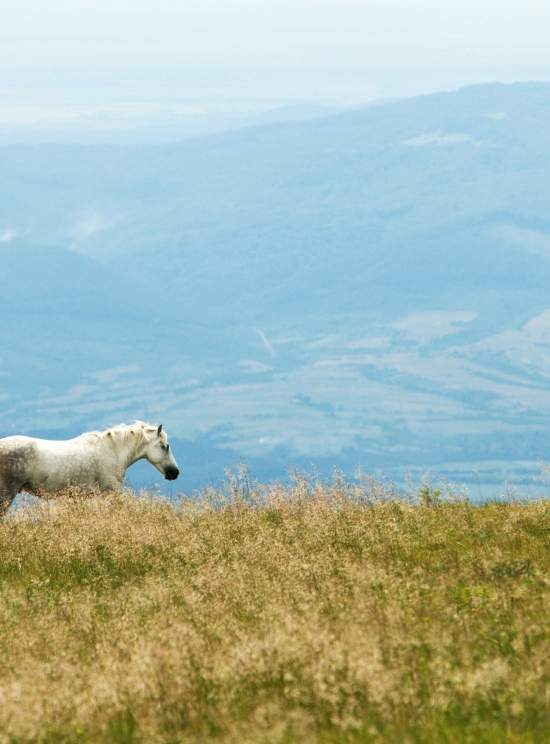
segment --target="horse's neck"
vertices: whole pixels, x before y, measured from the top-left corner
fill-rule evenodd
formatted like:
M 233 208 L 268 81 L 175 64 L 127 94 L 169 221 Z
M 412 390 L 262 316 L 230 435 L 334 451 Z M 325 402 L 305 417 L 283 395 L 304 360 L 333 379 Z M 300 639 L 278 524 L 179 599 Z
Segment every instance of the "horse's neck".
M 121 437 L 118 441 L 110 442 L 110 444 L 115 453 L 119 467 L 124 472 L 133 464 L 143 457 L 144 443 L 138 440 L 128 439 Z

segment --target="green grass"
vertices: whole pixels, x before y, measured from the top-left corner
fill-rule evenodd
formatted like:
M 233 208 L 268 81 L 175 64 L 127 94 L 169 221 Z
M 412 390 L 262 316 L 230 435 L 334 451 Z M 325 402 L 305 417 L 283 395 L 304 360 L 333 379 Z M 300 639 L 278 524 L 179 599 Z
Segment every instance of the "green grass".
M 550 503 L 471 505 L 465 502 L 444 504 L 436 493 L 422 493 L 416 506 L 391 501 L 372 502 L 341 483 L 327 488 L 298 482 L 294 488 L 255 488 L 212 508 L 213 494 L 202 503 L 178 507 L 129 495 L 91 501 L 62 499 L 57 504 L 13 513 L 0 526 L 0 741 L 12 744 L 88 742 L 371 742 L 550 742 Z

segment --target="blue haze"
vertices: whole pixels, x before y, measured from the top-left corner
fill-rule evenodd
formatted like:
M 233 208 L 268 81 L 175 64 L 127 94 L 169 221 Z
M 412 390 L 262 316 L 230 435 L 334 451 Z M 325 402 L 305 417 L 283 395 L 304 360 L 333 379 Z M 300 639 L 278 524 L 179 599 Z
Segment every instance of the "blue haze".
M 225 467 L 246 461 L 256 477 L 284 477 L 289 468 L 374 472 L 402 481 L 409 472 L 469 483 L 472 489 L 499 488 L 506 480 L 527 491 L 543 487 L 539 479 L 548 449 L 547 421 L 550 411 L 550 87 L 547 83 L 478 86 L 300 121 L 270 123 L 163 145 L 21 145 L 0 147 L 2 178 L 0 189 L 0 434 L 25 431 L 60 437 L 138 417 L 165 423 L 184 468 L 184 490 L 221 481 Z M 148 469 L 138 468 L 133 482 L 147 484 L 156 478 Z

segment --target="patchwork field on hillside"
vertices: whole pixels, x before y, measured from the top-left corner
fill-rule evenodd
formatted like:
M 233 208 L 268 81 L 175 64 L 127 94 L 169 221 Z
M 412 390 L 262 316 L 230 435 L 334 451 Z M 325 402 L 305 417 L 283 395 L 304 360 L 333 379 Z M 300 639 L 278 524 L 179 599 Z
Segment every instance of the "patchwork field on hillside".
M 415 505 L 399 502 L 375 488 L 350 487 L 342 483 L 321 487 L 298 479 L 292 488 L 252 486 L 238 481 L 224 493 L 206 492 L 202 502 L 177 505 L 126 495 L 99 500 L 65 499 L 12 512 L 0 527 L 0 742 L 183 742 L 187 741 L 314 742 L 398 741 L 403 742 L 540 742 L 550 737 L 550 501 L 472 506 L 466 502 L 444 503 L 426 487 Z

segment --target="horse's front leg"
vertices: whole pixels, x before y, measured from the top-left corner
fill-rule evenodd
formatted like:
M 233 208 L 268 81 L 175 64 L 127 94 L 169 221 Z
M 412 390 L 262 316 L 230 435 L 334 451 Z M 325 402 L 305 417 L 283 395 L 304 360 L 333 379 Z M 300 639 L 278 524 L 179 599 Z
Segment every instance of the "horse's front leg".
M 111 478 L 103 481 L 100 487 L 100 492 L 104 495 L 111 493 L 120 493 L 122 488 L 122 482 L 115 478 Z

